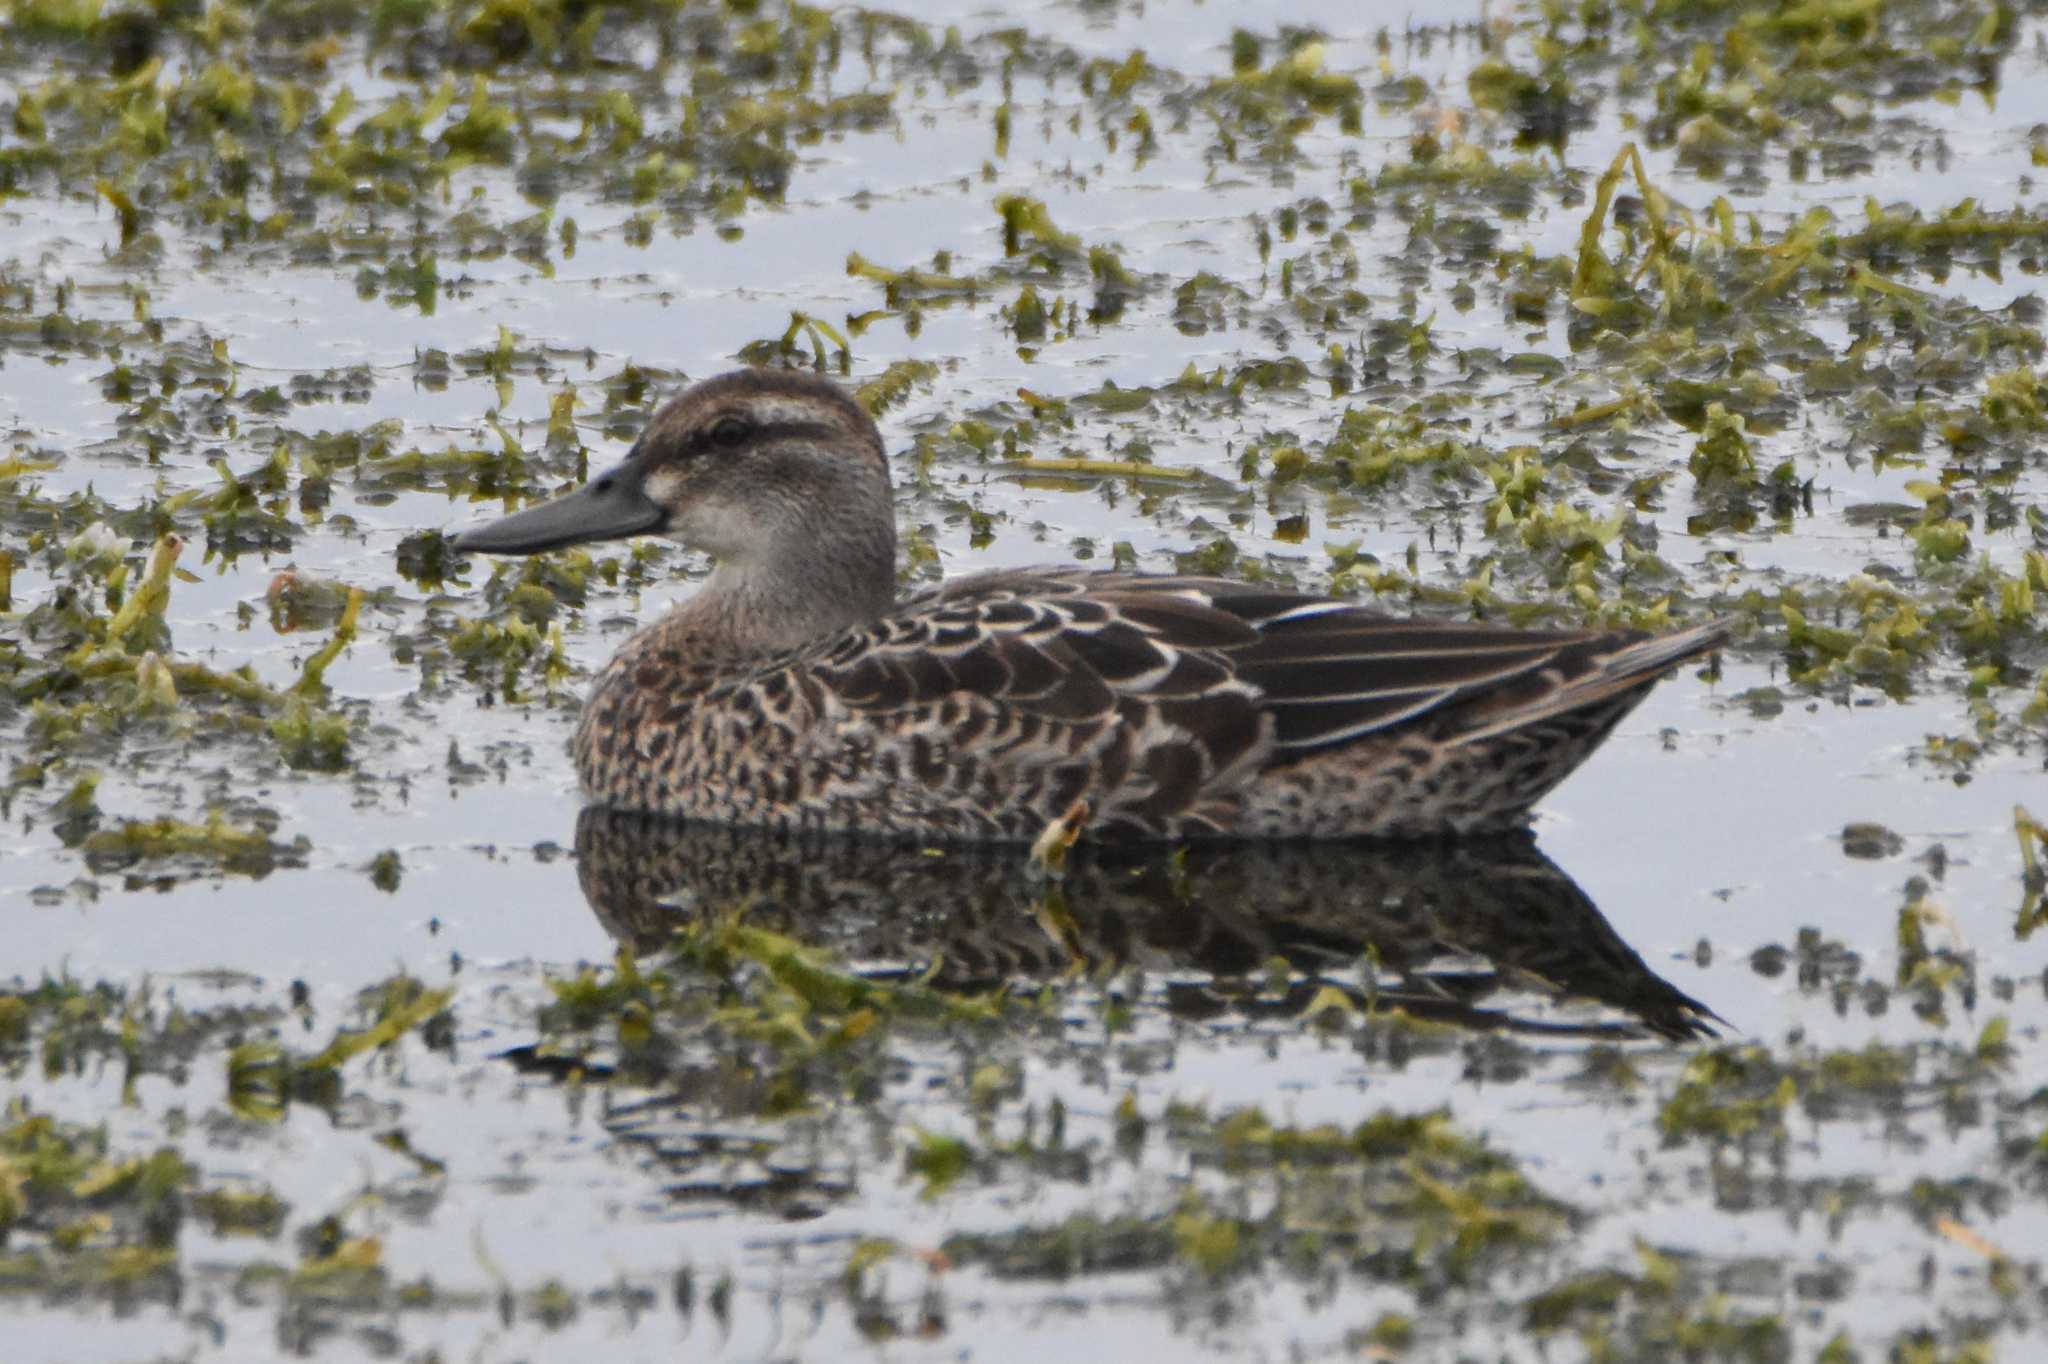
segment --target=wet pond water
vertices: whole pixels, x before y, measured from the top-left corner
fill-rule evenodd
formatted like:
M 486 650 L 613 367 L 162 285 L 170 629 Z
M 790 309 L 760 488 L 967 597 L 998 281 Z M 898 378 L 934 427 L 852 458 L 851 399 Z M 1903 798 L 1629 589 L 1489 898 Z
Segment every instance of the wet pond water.
M 2048 393 L 2038 285 L 2048 244 L 2048 13 L 2038 4 L 1361 6 L 1071 3 L 896 13 L 745 4 L 255 0 L 123 7 L 26 0 L 0 16 L 0 410 L 1 853 L 0 1301 L 15 1358 L 792 1358 L 2025 1359 L 2048 1311 L 2048 955 L 2041 931 Z M 1085 847 L 1058 882 L 1011 854 L 776 844 L 582 811 L 566 749 L 583 685 L 632 627 L 690 591 L 706 561 L 653 541 L 498 564 L 449 555 L 445 535 L 574 484 L 616 459 L 664 395 L 744 359 L 840 372 L 879 418 L 893 455 L 906 584 L 982 567 L 1072 560 L 1280 581 L 1442 616 L 1662 626 L 1728 616 L 1734 645 L 1664 682 L 1520 839 L 1435 848 L 1251 849 L 1137 858 Z

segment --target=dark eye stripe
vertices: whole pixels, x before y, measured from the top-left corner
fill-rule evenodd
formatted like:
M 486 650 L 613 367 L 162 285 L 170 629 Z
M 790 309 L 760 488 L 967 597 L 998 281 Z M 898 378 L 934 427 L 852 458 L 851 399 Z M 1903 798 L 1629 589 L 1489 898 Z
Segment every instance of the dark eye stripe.
M 769 442 L 800 439 L 826 443 L 840 434 L 838 428 L 827 423 L 799 421 L 773 422 L 765 425 L 748 423 L 748 435 L 742 445 L 725 446 L 713 436 L 720 423 L 715 423 L 694 433 L 688 443 L 692 452 L 704 452 L 723 448 L 732 449 Z
M 790 440 L 829 445 L 849 439 L 846 429 L 836 423 L 798 419 L 759 424 L 745 418 L 749 433 L 745 442 L 732 446 L 721 445 L 712 435 L 720 422 L 731 419 L 723 416 L 711 422 L 687 428 L 672 437 L 648 432 L 629 454 L 628 458 L 640 458 L 654 464 L 720 453 L 737 453 L 760 443 Z
M 755 429 L 754 440 L 780 440 L 799 439 L 817 442 L 828 442 L 844 436 L 842 429 L 829 423 L 798 421 L 791 421 L 770 424 Z

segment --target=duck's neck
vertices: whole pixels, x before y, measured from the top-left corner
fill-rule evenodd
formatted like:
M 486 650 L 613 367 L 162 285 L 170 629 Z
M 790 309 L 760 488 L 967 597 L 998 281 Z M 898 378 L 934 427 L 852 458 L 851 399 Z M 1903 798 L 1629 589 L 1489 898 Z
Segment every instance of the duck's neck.
M 683 636 L 690 652 L 744 658 L 785 653 L 881 616 L 894 603 L 896 539 L 892 523 L 884 521 L 862 533 L 850 534 L 843 526 L 791 538 L 758 552 L 722 559 L 701 588 L 662 622 L 672 637 Z M 832 508 L 821 508 L 820 521 L 830 522 Z

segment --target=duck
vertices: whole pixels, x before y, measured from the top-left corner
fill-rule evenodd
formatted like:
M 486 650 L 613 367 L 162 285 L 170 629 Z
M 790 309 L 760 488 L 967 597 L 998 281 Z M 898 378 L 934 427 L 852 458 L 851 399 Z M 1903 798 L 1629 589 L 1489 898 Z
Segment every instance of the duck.
M 642 535 L 665 536 L 710 555 L 715 566 L 693 595 L 629 637 L 594 678 L 571 744 L 578 780 L 590 801 L 615 810 L 783 830 L 945 842 L 1036 842 L 1053 830 L 1104 842 L 1227 839 L 1412 839 L 1497 833 L 1527 825 L 1533 805 L 1594 751 L 1662 676 L 1724 644 L 1730 624 L 1712 619 L 1664 634 L 1622 629 L 1530 629 L 1484 621 L 1400 617 L 1340 597 L 1218 577 L 1053 566 L 982 571 L 900 595 L 889 455 L 875 421 L 844 387 L 814 372 L 755 367 L 698 381 L 656 411 L 622 462 L 569 493 L 451 537 L 454 552 L 518 556 Z

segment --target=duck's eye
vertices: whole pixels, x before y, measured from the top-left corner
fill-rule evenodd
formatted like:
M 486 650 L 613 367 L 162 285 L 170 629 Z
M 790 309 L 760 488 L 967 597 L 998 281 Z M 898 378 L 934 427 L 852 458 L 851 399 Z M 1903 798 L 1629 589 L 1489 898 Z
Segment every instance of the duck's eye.
M 735 448 L 745 443 L 752 433 L 752 425 L 743 418 L 728 416 L 720 419 L 711 427 L 709 433 L 712 443 L 723 448 Z

